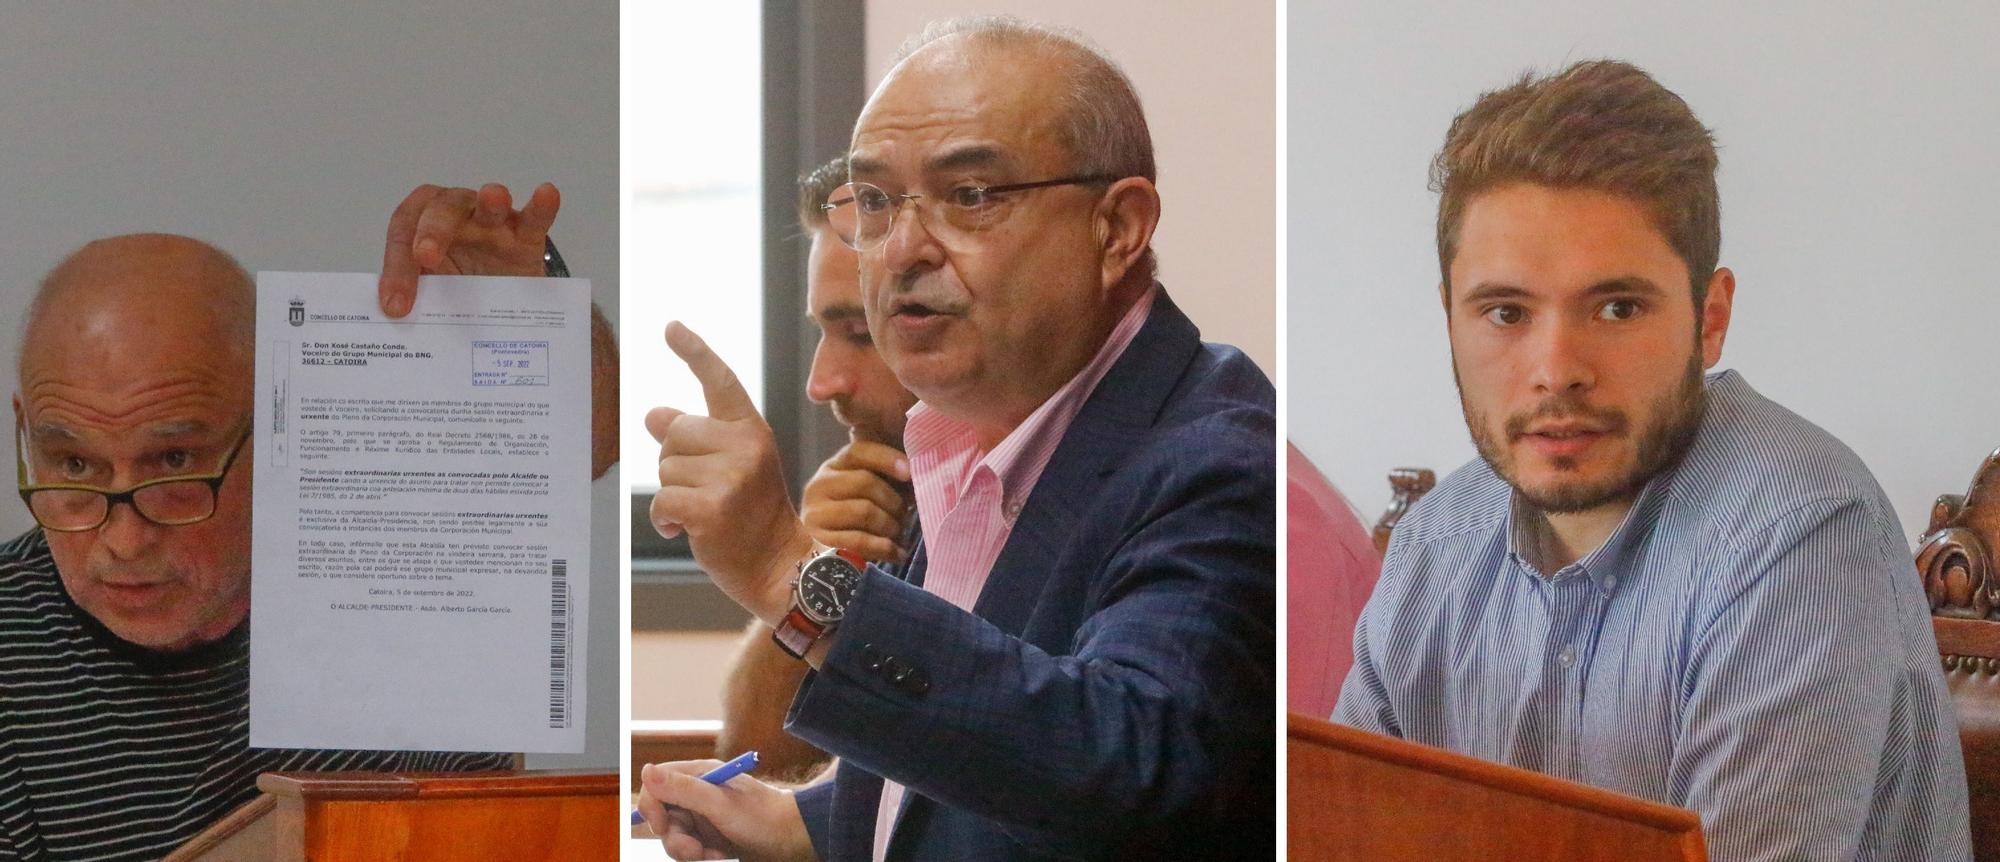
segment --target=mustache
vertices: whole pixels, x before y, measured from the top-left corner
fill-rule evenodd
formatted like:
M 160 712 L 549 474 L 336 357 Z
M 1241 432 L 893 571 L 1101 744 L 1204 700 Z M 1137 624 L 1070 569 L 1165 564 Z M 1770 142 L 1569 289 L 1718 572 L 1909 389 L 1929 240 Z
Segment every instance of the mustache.
M 920 269 L 894 275 L 889 290 L 883 294 L 880 304 L 884 312 L 892 312 L 901 306 L 920 305 L 937 312 L 950 314 L 963 312 L 969 304 L 963 292 L 938 283 L 934 269 Z
M 169 566 L 132 563 L 115 565 L 99 563 L 88 566 L 88 574 L 93 580 L 106 583 L 126 585 L 154 584 L 180 580 L 180 573 Z
M 1545 422 L 1580 422 L 1606 434 L 1622 434 L 1629 428 L 1630 420 L 1624 412 L 1615 408 L 1596 408 L 1587 404 L 1579 396 L 1561 395 L 1543 401 L 1530 411 L 1509 417 L 1504 424 L 1504 430 L 1509 441 L 1527 435 L 1529 426 Z

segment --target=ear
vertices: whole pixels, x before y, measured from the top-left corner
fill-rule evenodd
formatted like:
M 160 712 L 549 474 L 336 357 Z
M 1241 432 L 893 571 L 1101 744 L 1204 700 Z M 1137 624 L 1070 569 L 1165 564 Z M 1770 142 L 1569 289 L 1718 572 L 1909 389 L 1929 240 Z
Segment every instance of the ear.
M 1106 191 L 1094 212 L 1095 228 L 1100 242 L 1102 288 L 1108 291 L 1123 282 L 1142 261 L 1159 221 L 1161 205 L 1157 190 L 1152 182 L 1140 177 L 1127 177 L 1114 182 Z
M 1720 360 L 1727 331 L 1731 318 L 1735 283 L 1733 272 L 1725 267 L 1717 269 L 1710 277 L 1703 307 L 1697 312 L 1701 315 L 1702 329 L 1701 345 L 1704 369 L 1713 368 Z

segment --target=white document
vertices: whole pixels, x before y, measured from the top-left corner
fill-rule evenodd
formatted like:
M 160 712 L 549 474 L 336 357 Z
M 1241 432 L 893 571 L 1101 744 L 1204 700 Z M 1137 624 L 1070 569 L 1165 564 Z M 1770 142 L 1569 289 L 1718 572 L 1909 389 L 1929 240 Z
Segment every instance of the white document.
M 379 311 L 375 274 L 258 274 L 251 652 L 251 746 L 574 753 L 584 749 L 585 612 L 589 579 L 590 318 L 587 280 L 425 276 L 410 315 L 392 320 Z

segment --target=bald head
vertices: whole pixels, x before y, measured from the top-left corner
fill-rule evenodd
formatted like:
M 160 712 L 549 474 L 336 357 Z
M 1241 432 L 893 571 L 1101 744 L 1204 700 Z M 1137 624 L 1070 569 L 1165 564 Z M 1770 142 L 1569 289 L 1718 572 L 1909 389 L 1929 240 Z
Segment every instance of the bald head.
M 23 428 L 23 458 L 32 484 L 69 484 L 114 491 L 166 476 L 220 472 L 246 440 L 254 378 L 254 285 L 240 266 L 223 251 L 187 237 L 145 233 L 90 242 L 46 275 L 28 314 L 14 406 Z M 111 505 L 104 522 L 92 530 L 44 532 L 65 588 L 77 604 L 127 642 L 170 651 L 218 639 L 240 624 L 248 613 L 250 456 L 244 457 L 217 490 L 211 518 L 169 527 L 143 519 L 131 505 Z
M 1039 70 L 1043 75 L 1028 74 L 1022 84 L 1042 106 L 1034 120 L 1069 156 L 1064 173 L 1077 176 L 1139 177 L 1157 183 L 1157 170 L 1150 132 L 1136 88 L 1118 64 L 1080 32 L 1004 15 L 963 17 L 934 21 L 901 44 L 877 95 L 897 84 L 898 77 L 999 76 Z M 1154 251 L 1148 247 L 1135 274 L 1143 281 L 1150 281 L 1157 269 Z
M 951 68 L 964 73 L 975 73 L 986 64 L 976 62 L 994 51 L 1052 62 L 1058 67 L 1063 85 L 1049 89 L 1052 128 L 1076 161 L 1075 173 L 1157 179 L 1150 134 L 1136 89 L 1120 67 L 1080 32 L 1004 16 L 965 17 L 934 21 L 900 45 L 892 66 L 899 67 L 912 59 L 934 69 Z
M 132 234 L 93 241 L 69 255 L 44 277 L 26 315 L 19 366 L 25 383 L 31 371 L 81 348 L 130 350 L 148 346 L 172 352 L 204 353 L 248 375 L 254 339 L 255 288 L 251 277 L 229 254 L 200 240 L 169 234 Z

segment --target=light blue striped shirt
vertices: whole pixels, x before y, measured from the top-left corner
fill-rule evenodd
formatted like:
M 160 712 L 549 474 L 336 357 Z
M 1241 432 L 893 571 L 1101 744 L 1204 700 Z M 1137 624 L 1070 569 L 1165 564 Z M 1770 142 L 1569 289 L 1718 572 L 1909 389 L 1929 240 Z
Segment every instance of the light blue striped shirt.
M 1450 475 L 1397 525 L 1378 585 L 1356 628 L 1354 663 L 1332 720 L 1695 810 L 1713 860 L 1964 860 L 1970 857 L 1966 784 L 1955 722 L 1919 577 L 1887 498 L 1857 456 L 1827 433 L 1758 394 L 1733 370 L 1706 379 L 1709 403 L 1696 438 L 1681 464 L 1652 479 L 1605 544 L 1547 578 L 1531 565 L 1533 532 L 1517 514 L 1511 487 L 1479 460 Z

